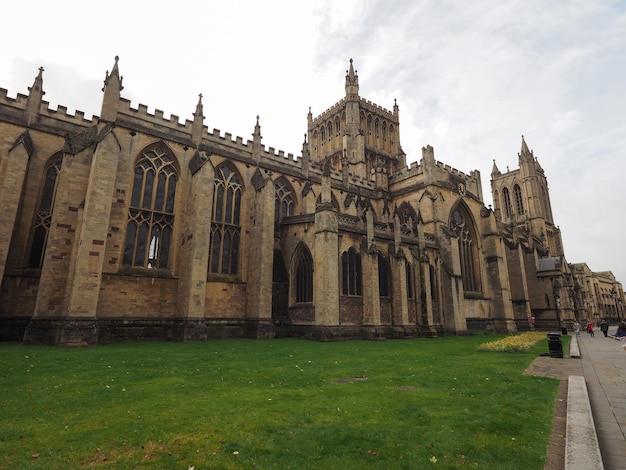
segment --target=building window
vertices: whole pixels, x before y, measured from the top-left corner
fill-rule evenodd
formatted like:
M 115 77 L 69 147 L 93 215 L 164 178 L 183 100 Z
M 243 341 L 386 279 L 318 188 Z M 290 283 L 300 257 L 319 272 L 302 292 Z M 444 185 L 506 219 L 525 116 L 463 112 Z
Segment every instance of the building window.
M 177 174 L 174 162 L 161 143 L 150 147 L 142 153 L 135 165 L 133 187 L 129 211 L 129 219 L 127 228 L 123 264 L 127 266 L 164 269 L 168 268 L 170 246 L 174 222 L 174 205 L 177 180 Z
M 508 188 L 504 187 L 503 192 L 504 206 L 506 217 L 511 219 L 512 215 L 512 211 L 510 194 Z
M 43 262 L 51 220 L 52 210 L 57 189 L 58 177 L 62 163 L 62 153 L 53 158 L 46 170 L 45 179 L 39 204 L 35 219 L 34 228 L 28 267 L 30 268 L 41 269 Z
M 296 303 L 313 302 L 313 260 L 309 250 L 306 246 L 302 245 L 298 251 L 297 259 L 295 267 L 295 295 Z
M 350 247 L 348 251 L 342 253 L 342 291 L 343 295 L 360 296 L 362 295 L 362 273 L 361 258 L 354 248 Z
M 406 282 L 407 298 L 410 299 L 414 299 L 414 277 L 413 268 L 411 264 L 407 262 L 405 265 L 406 269 Z
M 286 181 L 281 177 L 274 182 L 275 188 L 275 211 L 274 218 L 276 227 L 278 226 L 284 217 L 289 217 L 294 215 L 295 203 L 292 190 Z
M 481 292 L 478 250 L 476 233 L 471 218 L 463 206 L 459 205 L 452 213 L 450 224 L 450 228 L 456 233 L 459 246 L 459 253 L 464 292 Z
M 235 170 L 229 164 L 224 164 L 216 169 L 214 184 L 214 190 L 210 246 L 209 251 L 209 273 L 235 275 L 238 271 L 238 258 L 241 235 L 240 215 L 242 192 L 242 186 Z
M 379 286 L 379 293 L 380 297 L 391 297 L 391 275 L 390 266 L 389 262 L 387 258 L 380 254 L 378 256 L 378 264 Z
M 517 215 L 521 215 L 525 213 L 521 189 L 519 185 L 516 184 L 513 189 L 514 191 L 514 195 L 516 203 Z

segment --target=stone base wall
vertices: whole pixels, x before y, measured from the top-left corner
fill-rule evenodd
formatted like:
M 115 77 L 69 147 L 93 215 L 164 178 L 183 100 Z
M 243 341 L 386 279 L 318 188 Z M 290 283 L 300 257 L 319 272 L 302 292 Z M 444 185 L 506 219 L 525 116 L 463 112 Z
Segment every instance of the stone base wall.
M 29 317 L 10 317 L 8 318 L 0 318 L 0 341 L 23 341 L 26 329 L 30 322 L 31 318 Z

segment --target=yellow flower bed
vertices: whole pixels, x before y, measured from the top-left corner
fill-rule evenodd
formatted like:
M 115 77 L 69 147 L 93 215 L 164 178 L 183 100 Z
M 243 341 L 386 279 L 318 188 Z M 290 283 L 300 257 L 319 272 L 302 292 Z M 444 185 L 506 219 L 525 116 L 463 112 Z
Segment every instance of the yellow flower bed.
M 521 334 L 513 335 L 494 341 L 487 342 L 480 345 L 477 349 L 478 351 L 501 352 L 527 352 L 539 341 L 546 338 L 546 332 L 529 331 Z

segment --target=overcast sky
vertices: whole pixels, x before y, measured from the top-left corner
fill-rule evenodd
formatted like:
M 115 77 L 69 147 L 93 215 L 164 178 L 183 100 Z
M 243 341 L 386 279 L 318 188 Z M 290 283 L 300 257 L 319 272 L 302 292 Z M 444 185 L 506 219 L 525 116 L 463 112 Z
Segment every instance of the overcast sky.
M 433 145 L 436 159 L 467 173 L 477 168 L 481 173 L 485 205 L 491 204 L 490 175 L 494 158 L 501 172 L 517 168 L 522 134 L 547 174 L 555 223 L 561 227 L 568 262 L 586 262 L 593 271 L 611 270 L 621 282 L 626 282 L 626 211 L 623 206 L 626 196 L 626 5 L 622 0 L 439 0 L 339 0 L 335 1 L 251 0 L 162 2 L 109 0 L 103 3 L 64 0 L 20 2 L 13 0 L 2 5 L 0 84 L 12 98 L 18 93 L 27 94 L 40 66 L 44 66 L 44 89 L 52 110 L 59 105 L 91 115 L 100 115 L 103 79 L 118 54 L 124 88 L 122 94 L 136 109 L 139 103 L 180 117 L 181 122 L 192 119 L 199 93 L 203 94 L 205 125 L 249 140 L 259 114 L 264 145 L 300 156 L 309 106 L 315 117 L 344 96 L 344 77 L 351 57 L 359 76 L 361 96 L 391 110 L 396 98 L 400 109 L 401 143 L 409 162 L 420 160 L 422 146 Z

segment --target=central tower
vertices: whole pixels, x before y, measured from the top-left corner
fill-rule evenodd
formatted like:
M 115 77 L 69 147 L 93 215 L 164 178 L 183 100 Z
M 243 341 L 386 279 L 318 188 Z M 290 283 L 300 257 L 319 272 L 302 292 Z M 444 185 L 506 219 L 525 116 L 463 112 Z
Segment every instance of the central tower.
M 328 165 L 331 169 L 344 172 L 344 178 L 350 176 L 375 182 L 376 186 L 387 190 L 388 175 L 406 166 L 406 157 L 400 146 L 399 131 L 399 108 L 394 101 L 393 111 L 389 111 L 360 97 L 358 77 L 351 58 L 345 79 L 345 97 L 320 115 L 314 118 L 309 110 L 308 119 L 309 149 L 312 162 L 317 162 L 321 165 Z

